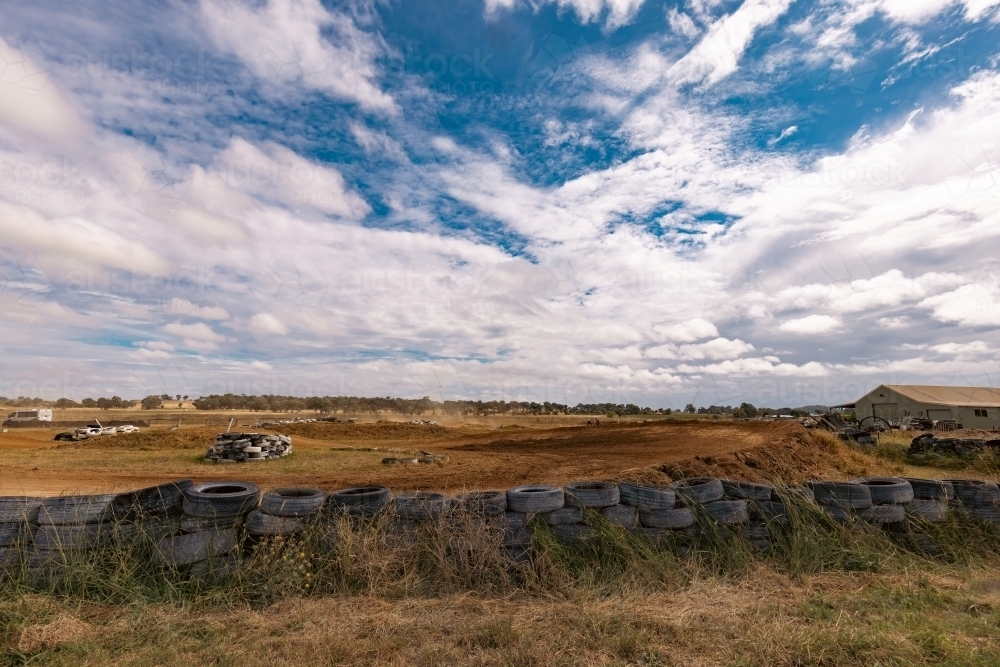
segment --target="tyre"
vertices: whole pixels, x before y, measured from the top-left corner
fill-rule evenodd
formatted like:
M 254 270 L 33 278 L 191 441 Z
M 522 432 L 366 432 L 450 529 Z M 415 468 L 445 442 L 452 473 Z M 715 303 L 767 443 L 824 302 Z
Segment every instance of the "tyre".
M 46 550 L 74 551 L 84 549 L 90 549 L 100 545 L 110 537 L 113 525 L 104 523 L 89 523 L 87 524 L 49 524 L 39 525 L 33 535 L 33 544 L 35 549 Z
M 503 542 L 504 546 L 515 547 L 528 547 L 531 543 L 531 534 L 527 527 L 527 515 L 513 512 L 506 512 L 503 517 L 503 523 L 504 529 Z
M 225 554 L 231 551 L 236 545 L 237 541 L 235 531 L 229 530 L 219 530 L 217 531 L 206 531 L 164 538 L 157 545 L 156 553 L 160 561 L 165 565 L 172 567 L 194 563 Z
M 567 506 L 554 511 L 538 513 L 538 517 L 547 524 L 553 526 L 580 523 L 583 519 L 583 509 L 579 507 L 573 507 Z
M 630 505 L 619 504 L 601 509 L 600 514 L 612 523 L 628 528 L 633 528 L 637 525 L 638 517 L 638 508 Z
M 181 516 L 179 526 L 180 530 L 185 533 L 191 533 L 215 530 L 231 530 L 239 528 L 244 523 L 244 515 L 238 515 L 207 517 L 201 517 L 193 515 L 185 514 Z
M 183 509 L 186 514 L 202 517 L 213 517 L 236 516 L 248 513 L 257 507 L 259 500 L 260 488 L 250 482 L 232 481 L 222 481 L 196 484 L 183 490 Z
M 946 499 L 915 498 L 912 502 L 907 505 L 905 509 L 906 513 L 923 520 L 931 522 L 943 522 L 947 520 L 948 514 L 948 503 Z
M 620 493 L 616 483 L 604 481 L 581 481 L 568 484 L 564 486 L 566 504 L 578 507 L 600 508 L 620 504 Z
M 289 535 L 301 531 L 304 527 L 303 521 L 300 517 L 286 516 L 278 516 L 265 513 L 261 510 L 256 510 L 247 517 L 246 530 L 248 534 L 255 536 Z
M 112 493 L 102 495 L 64 496 L 44 499 L 39 507 L 38 520 L 39 524 L 54 525 L 73 525 L 89 523 L 97 523 L 109 517 L 111 513 L 111 504 L 115 497 Z
M 813 481 L 806 484 L 813 490 L 817 504 L 829 507 L 835 507 L 843 509 L 865 509 L 873 505 L 870 488 L 865 485 L 840 482 Z
M 239 562 L 237 558 L 233 556 L 225 555 L 223 556 L 210 558 L 205 560 L 192 563 L 187 571 L 188 577 L 210 581 L 217 580 L 232 576 L 238 568 Z
M 501 491 L 478 491 L 460 495 L 456 500 L 456 508 L 476 516 L 493 517 L 503 516 L 507 509 L 507 501 L 506 494 Z
M 834 505 L 823 505 L 822 507 L 828 515 L 836 521 L 842 523 L 847 523 L 854 514 L 848 509 Z
M 766 523 L 762 521 L 751 521 L 746 524 L 743 530 L 746 537 L 752 541 L 759 540 L 770 540 L 770 534 Z
M 700 504 L 721 500 L 725 496 L 721 480 L 714 478 L 689 478 L 673 482 L 667 487 L 674 490 L 677 495 Z
M 14 547 L 0 547 L 0 573 L 2 573 L 6 570 L 14 570 L 20 565 L 21 559 L 21 549 Z
M 410 492 L 397 495 L 395 499 L 395 507 L 397 515 L 401 518 L 417 521 L 433 519 L 442 515 L 451 505 L 451 499 L 444 494 L 429 492 Z
M 782 524 L 788 524 L 790 521 L 785 504 L 780 502 L 770 501 L 762 501 L 749 503 L 749 513 L 752 520 L 777 523 Z
M 1000 489 L 995 483 L 973 480 L 951 479 L 946 481 L 952 484 L 955 494 L 955 499 L 967 508 L 986 507 L 995 506 L 1000 500 Z
M 734 480 L 721 480 L 725 496 L 730 499 L 740 499 L 764 501 L 769 501 L 775 489 L 770 485 Z
M 183 496 L 183 491 L 193 485 L 193 479 L 184 479 L 117 495 L 113 502 L 113 515 L 120 520 L 130 520 L 150 515 L 166 514 L 180 508 Z
M 776 490 L 771 499 L 773 501 L 785 502 L 783 495 L 786 495 L 812 503 L 816 503 L 816 497 L 813 489 L 807 486 L 791 486 L 784 490 L 784 494 L 780 491 Z
M 264 493 L 261 500 L 260 510 L 266 514 L 277 517 L 305 517 L 316 513 L 321 509 L 326 499 L 326 493 L 318 489 L 294 487 L 295 488 L 282 488 L 270 490 Z
M 618 484 L 621 503 L 649 510 L 666 509 L 671 509 L 676 505 L 676 493 L 669 489 L 643 485 L 630 482 L 622 482 Z
M 903 505 L 895 504 L 886 504 L 882 505 L 873 505 L 872 507 L 859 511 L 858 514 L 866 522 L 879 525 L 884 524 L 895 524 L 904 521 L 905 517 L 905 511 Z
M 695 524 L 695 517 L 693 512 L 690 508 L 684 507 L 670 509 L 648 511 L 640 509 L 638 513 L 639 521 L 642 526 L 649 528 L 677 530 L 686 528 Z
M 949 491 L 950 484 L 940 480 L 933 480 L 913 478 L 904 478 L 912 487 L 915 499 L 924 499 L 947 500 L 950 498 Z M 953 486 L 951 492 L 952 496 L 954 492 Z
M 870 492 L 873 505 L 904 504 L 911 502 L 914 497 L 914 492 L 909 482 L 901 478 L 870 477 L 852 480 L 849 483 L 867 486 Z
M 391 490 L 385 487 L 374 486 L 348 488 L 335 491 L 329 494 L 327 498 L 327 509 L 334 512 L 345 512 L 350 515 L 355 516 L 371 517 L 383 510 L 392 499 Z
M 33 523 L 37 522 L 38 513 L 42 502 L 41 498 L 17 496 L 11 496 L 9 497 L 0 497 L 0 523 L 11 523 L 20 522 Z
M 984 506 L 974 507 L 967 510 L 970 516 L 977 519 L 994 523 L 1000 523 L 1000 506 L 993 505 L 991 506 Z
M 565 504 L 565 498 L 563 489 L 549 486 L 523 486 L 510 489 L 506 491 L 507 505 L 511 511 L 526 513 L 546 512 L 562 508 Z
M 638 534 L 644 537 L 654 546 L 660 546 L 671 541 L 676 538 L 677 534 L 674 530 L 667 529 L 640 526 L 636 529 Z
M 592 527 L 581 524 L 561 524 L 552 526 L 552 530 L 557 539 L 563 542 L 570 543 L 580 543 L 585 542 L 593 538 L 597 535 L 597 531 Z
M 747 502 L 746 500 L 719 500 L 711 502 L 705 504 L 704 507 L 708 514 L 720 523 L 728 525 L 746 523 L 749 521 L 749 516 Z
M 180 533 L 182 517 L 179 515 L 161 515 L 145 520 L 138 524 L 139 528 L 139 533 L 144 539 L 154 543 L 165 537 Z
M 0 523 L 0 547 L 8 547 L 16 544 L 20 542 L 23 536 L 29 536 L 32 532 L 28 523 L 20 521 L 15 523 Z

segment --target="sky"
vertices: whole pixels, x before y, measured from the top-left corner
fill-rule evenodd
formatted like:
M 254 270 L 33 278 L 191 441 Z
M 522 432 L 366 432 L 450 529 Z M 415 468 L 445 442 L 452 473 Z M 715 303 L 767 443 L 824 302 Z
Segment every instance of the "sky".
M 650 0 L 199 0 L 158 2 L 9 0 L 0 7 L 0 395 L 44 398 L 219 393 L 386 396 L 575 403 L 613 402 L 677 408 L 689 404 L 792 406 L 849 402 L 881 383 L 997 386 L 1000 371 L 1000 0 L 689 0 L 681 3 Z

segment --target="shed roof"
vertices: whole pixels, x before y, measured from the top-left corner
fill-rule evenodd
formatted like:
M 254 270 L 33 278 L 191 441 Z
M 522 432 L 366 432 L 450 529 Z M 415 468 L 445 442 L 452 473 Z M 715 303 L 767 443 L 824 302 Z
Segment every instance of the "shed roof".
M 881 385 L 886 388 L 896 392 L 916 402 L 939 405 L 1000 408 L 1000 388 L 986 387 L 939 386 L 917 385 Z

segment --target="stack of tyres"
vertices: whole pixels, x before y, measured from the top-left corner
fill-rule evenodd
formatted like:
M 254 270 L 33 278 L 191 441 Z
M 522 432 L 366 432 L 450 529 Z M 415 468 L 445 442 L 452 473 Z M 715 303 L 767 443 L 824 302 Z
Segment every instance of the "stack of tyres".
M 322 547 L 329 552 L 336 549 L 340 541 L 338 525 L 341 520 L 348 520 L 353 524 L 374 519 L 389 508 L 392 500 L 392 493 L 389 488 L 380 486 L 362 486 L 337 490 L 328 494 L 319 516 L 321 532 L 320 541 Z
M 557 487 L 541 485 L 514 487 L 505 491 L 507 510 L 504 515 L 504 528 L 503 549 L 508 556 L 515 560 L 522 560 L 528 557 L 528 551 L 531 545 L 531 533 L 527 524 L 534 516 L 539 515 L 543 518 L 547 517 L 551 520 L 556 517 L 555 513 L 564 509 L 566 502 L 564 490 Z
M 837 522 L 846 523 L 859 512 L 870 509 L 873 505 L 870 488 L 866 485 L 843 482 L 810 481 L 805 484 L 814 494 L 815 502 Z
M 184 479 L 117 495 L 112 502 L 112 513 L 116 521 L 119 535 L 155 544 L 162 538 L 180 532 L 183 492 L 194 484 L 192 479 Z
M 27 570 L 33 578 L 43 577 L 60 567 L 87 563 L 93 551 L 110 541 L 116 525 L 112 510 L 113 494 L 97 495 L 63 496 L 43 499 L 38 509 L 38 525 L 34 532 L 32 548 L 27 553 Z
M 507 511 L 507 501 L 505 491 L 488 490 L 462 494 L 453 501 L 453 510 L 450 515 L 448 528 L 452 535 L 448 543 L 448 552 L 470 564 L 483 558 L 487 551 L 493 552 L 500 546 L 502 555 L 507 555 L 502 545 L 506 537 L 506 523 L 504 519 Z
M 727 497 L 725 488 L 721 479 L 709 477 L 681 479 L 671 483 L 669 487 L 692 508 L 697 508 L 704 522 L 703 529 L 707 527 L 736 528 L 745 533 L 745 525 L 749 523 L 749 508 L 746 499 L 742 497 L 734 498 Z
M 954 491 L 954 498 L 953 503 L 957 509 L 975 519 L 995 524 L 1000 524 L 1000 488 L 996 483 L 977 480 L 952 479 L 945 481 L 951 484 Z
M 565 503 L 563 508 L 538 515 L 541 519 L 551 526 L 554 533 L 562 542 L 583 542 L 593 538 L 597 533 L 596 529 L 587 522 L 588 512 L 600 514 L 603 518 L 616 523 L 629 523 L 634 526 L 636 519 L 636 511 L 628 506 L 621 506 L 619 489 L 616 483 L 608 481 L 578 481 L 564 485 L 564 495 Z
M 946 522 L 948 517 L 949 503 L 955 496 L 954 486 L 949 481 L 912 478 L 905 478 L 913 491 L 914 498 L 905 509 L 907 514 L 916 519 L 933 523 Z
M 193 577 L 217 577 L 226 575 L 236 568 L 236 560 L 233 553 L 239 541 L 246 516 L 256 508 L 259 502 L 259 488 L 250 482 L 224 481 L 196 484 L 183 490 L 183 511 L 179 533 L 162 538 L 157 544 L 157 553 L 161 562 L 170 569 L 183 570 Z
M 696 520 L 693 511 L 679 502 L 674 490 L 630 482 L 623 482 L 618 485 L 621 504 L 635 508 L 638 526 L 637 530 L 656 546 L 671 541 L 678 533 L 692 528 Z
M 326 492 L 313 488 L 294 487 L 274 489 L 263 494 L 259 508 L 250 514 L 246 523 L 246 531 L 251 538 L 259 539 L 276 536 L 286 536 L 300 532 L 311 518 L 317 515 L 326 501 Z
M 765 551 L 771 547 L 771 527 L 787 524 L 787 514 L 784 505 L 776 495 L 774 488 L 770 485 L 734 480 L 721 480 L 726 500 L 744 502 L 747 508 L 747 519 L 742 523 L 744 535 L 755 548 Z M 737 516 L 737 510 L 732 513 Z
M 271 435 L 256 433 L 220 433 L 216 437 L 214 446 L 207 450 L 205 460 L 217 463 L 240 461 L 260 461 L 279 458 L 290 454 L 292 450 L 291 437 L 286 435 Z
M 850 483 L 867 487 L 871 496 L 872 506 L 859 512 L 859 516 L 868 523 L 892 529 L 896 529 L 901 526 L 905 518 L 905 508 L 914 500 L 914 490 L 908 481 L 902 478 L 884 477 L 869 477 L 851 480 Z
M 20 565 L 20 558 L 26 545 L 31 543 L 37 524 L 37 520 L 41 499 L 32 497 L 15 496 L 11 497 L 0 497 L 0 574 L 12 572 Z
M 399 493 L 394 499 L 395 518 L 388 529 L 388 537 L 400 545 L 416 546 L 421 526 L 431 523 L 438 523 L 452 507 L 452 499 L 443 494 L 434 492 L 418 492 Z

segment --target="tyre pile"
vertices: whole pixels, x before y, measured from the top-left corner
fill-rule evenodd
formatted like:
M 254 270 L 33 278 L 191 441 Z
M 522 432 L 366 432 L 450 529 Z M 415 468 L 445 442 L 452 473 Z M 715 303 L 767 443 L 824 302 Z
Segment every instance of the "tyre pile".
M 446 546 L 450 554 L 474 554 L 488 547 L 515 561 L 530 560 L 535 526 L 545 524 L 557 540 L 569 544 L 587 544 L 609 526 L 617 526 L 656 545 L 673 544 L 683 552 L 685 538 L 720 529 L 743 537 L 758 550 L 772 548 L 774 535 L 792 524 L 791 502 L 815 504 L 837 522 L 861 521 L 890 531 L 948 520 L 949 512 L 1000 526 L 1000 486 L 985 481 L 871 477 L 842 482 L 812 481 L 801 487 L 776 488 L 765 484 L 713 478 L 688 478 L 660 487 L 630 482 L 580 481 L 560 487 L 540 485 L 467 493 L 454 498 L 434 492 L 407 492 L 394 496 L 389 488 L 376 486 L 345 488 L 330 493 L 310 488 L 278 488 L 262 494 L 255 484 L 239 481 L 200 483 L 182 480 L 123 494 L 49 497 L 0 497 L 0 571 L 23 565 L 32 578 L 44 577 L 59 567 L 82 563 L 108 544 L 129 544 L 140 538 L 152 546 L 155 560 L 165 568 L 193 578 L 225 576 L 237 569 L 242 550 L 273 538 L 295 535 L 318 525 L 322 548 L 336 549 L 339 525 L 345 516 L 353 526 L 384 517 L 387 543 L 403 547 L 416 544 L 423 528 L 433 524 L 455 533 Z M 919 541 L 928 537 L 909 531 Z
M 206 451 L 205 459 L 216 463 L 231 462 L 258 461 L 276 459 L 291 453 L 292 449 L 291 437 L 287 435 L 272 435 L 256 433 L 228 433 L 217 433 L 214 445 Z
M 931 433 L 923 433 L 912 440 L 908 452 L 911 457 L 918 459 L 925 458 L 927 453 L 940 453 L 964 456 L 980 452 L 989 449 L 1000 451 L 1000 439 L 960 438 L 939 438 Z

